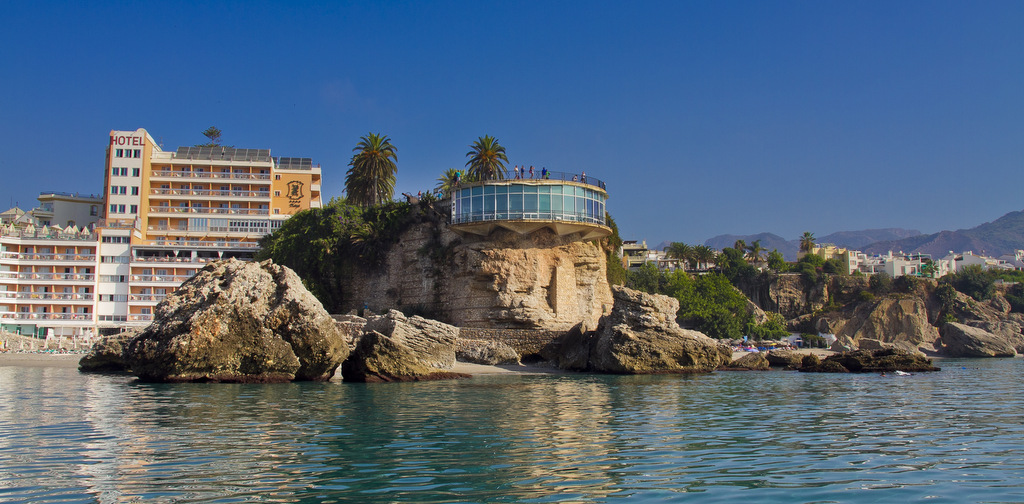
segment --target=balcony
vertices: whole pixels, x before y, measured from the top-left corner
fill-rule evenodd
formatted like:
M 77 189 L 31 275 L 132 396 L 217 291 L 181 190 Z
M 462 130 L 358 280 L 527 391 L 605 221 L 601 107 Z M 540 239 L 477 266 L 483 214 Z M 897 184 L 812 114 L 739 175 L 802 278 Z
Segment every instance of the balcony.
M 150 215 L 164 214 L 175 215 L 185 214 L 206 215 L 261 215 L 265 216 L 270 214 L 269 209 L 254 209 L 232 208 L 194 208 L 161 206 L 150 207 Z
M 97 256 L 93 254 L 65 254 L 43 253 L 29 253 L 7 252 L 0 252 L 0 260 L 4 259 L 26 261 L 53 261 L 68 262 L 72 261 L 83 262 L 95 262 Z
M 191 278 L 194 275 L 131 275 L 130 278 L 132 282 L 153 283 L 172 283 L 179 284 Z
M 271 178 L 270 174 L 248 173 L 201 172 L 194 172 L 166 170 L 155 170 L 151 172 L 150 179 L 161 179 L 165 178 L 178 180 L 185 179 L 201 179 L 224 180 L 251 180 L 270 183 Z
M 0 300 L 4 300 L 51 301 L 87 301 L 91 302 L 94 298 L 94 294 L 62 293 L 42 293 L 20 292 L 0 292 Z
M 155 188 L 150 190 L 150 195 L 165 196 L 174 199 L 196 196 L 224 198 L 255 198 L 270 199 L 270 195 L 269 190 L 262 191 L 240 190 L 224 190 L 202 189 L 177 189 Z
M 7 272 L 0 272 L 0 279 L 8 279 L 46 281 L 65 281 L 94 282 L 95 274 L 58 273 L 29 273 Z
M 150 322 L 154 319 L 152 314 L 129 314 L 127 318 L 127 322 Z
M 206 240 L 148 240 L 139 242 L 136 246 L 153 246 L 177 248 L 201 248 L 224 249 L 255 249 L 259 248 L 259 242 L 247 242 L 231 240 L 208 241 Z
M 88 322 L 93 320 L 93 315 L 90 313 L 40 313 L 18 312 L 0 312 L 0 319 L 7 320 L 31 320 L 54 321 L 79 321 Z
M 166 298 L 167 294 L 129 294 L 128 299 L 130 301 L 145 302 L 149 302 L 158 303 Z

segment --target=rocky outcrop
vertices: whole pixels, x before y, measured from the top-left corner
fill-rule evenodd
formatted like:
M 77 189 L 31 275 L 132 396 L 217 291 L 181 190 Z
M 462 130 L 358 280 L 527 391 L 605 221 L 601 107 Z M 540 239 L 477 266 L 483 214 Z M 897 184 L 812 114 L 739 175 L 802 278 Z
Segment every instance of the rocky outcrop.
M 803 355 L 792 350 L 774 349 L 769 351 L 765 357 L 770 367 L 780 367 L 788 369 L 796 369 L 800 367 Z
M 678 309 L 678 301 L 667 296 L 648 294 L 617 286 L 612 288 L 615 303 L 610 315 L 602 318 L 595 333 L 585 332 L 582 327 L 571 331 L 557 341 L 550 352 L 559 368 L 621 374 L 680 373 L 709 372 L 731 360 L 731 350 L 699 332 L 681 329 L 675 322 L 675 314 Z
M 459 328 L 417 316 L 406 317 L 401 313 L 393 310 L 384 315 L 368 319 L 364 328 L 364 334 L 360 337 L 352 354 L 342 365 L 342 376 L 345 381 L 370 382 L 416 381 L 465 377 L 469 376 L 450 372 L 455 362 L 455 345 L 458 339 Z
M 83 372 L 112 373 L 129 371 L 123 356 L 125 346 L 140 333 L 142 329 L 130 329 L 116 334 L 104 336 L 94 343 L 90 350 L 79 362 L 79 371 Z
M 1011 312 L 1009 304 L 1002 295 L 996 294 L 991 300 L 977 301 L 962 293 L 956 292 L 947 311 L 964 325 L 976 328 L 992 336 L 983 336 L 991 342 L 979 345 L 1000 347 L 1011 346 L 1018 353 L 1024 353 L 1024 335 L 1021 330 L 1024 326 L 1024 314 Z M 963 342 L 958 340 L 948 341 L 944 332 L 941 351 L 948 355 L 956 355 L 962 351 L 972 352 L 969 348 L 963 348 Z M 959 338 L 964 331 L 955 328 L 950 331 L 951 338 Z M 988 350 L 982 354 L 989 354 Z
M 338 307 L 343 311 L 362 308 L 411 307 L 458 326 L 481 328 L 515 328 L 565 331 L 582 320 L 590 327 L 595 327 L 599 318 L 610 310 L 613 301 L 607 280 L 605 254 L 598 243 L 580 240 L 578 235 L 560 236 L 543 229 L 527 235 L 500 229 L 486 237 L 460 236 L 442 223 L 416 225 L 403 232 L 380 268 L 356 272 L 346 287 L 349 291 L 345 306 Z
M 770 364 L 767 356 L 767 352 L 753 352 L 745 355 L 736 360 L 725 365 L 719 369 L 738 370 L 759 370 L 764 371 L 770 369 Z
M 457 361 L 488 365 L 515 364 L 520 364 L 520 355 L 511 347 L 503 342 L 488 340 L 466 339 L 460 339 L 456 346 L 456 357 Z
M 126 363 L 144 381 L 204 381 L 271 382 L 298 380 L 328 380 L 350 351 L 341 332 L 317 299 L 305 289 L 297 275 L 289 269 L 271 262 L 249 263 L 232 259 L 209 264 L 157 306 L 153 323 L 129 343 L 124 352 Z
M 942 329 L 943 354 L 952 357 L 1013 357 L 1017 355 L 1016 349 L 1004 338 L 980 328 L 954 322 L 949 322 L 944 325 Z
M 922 356 L 898 349 L 893 348 L 878 350 L 861 350 L 836 354 L 820 361 L 816 358 L 805 358 L 799 371 L 804 372 L 874 373 L 899 371 L 912 372 L 936 371 L 940 369 L 932 365 L 932 361 Z

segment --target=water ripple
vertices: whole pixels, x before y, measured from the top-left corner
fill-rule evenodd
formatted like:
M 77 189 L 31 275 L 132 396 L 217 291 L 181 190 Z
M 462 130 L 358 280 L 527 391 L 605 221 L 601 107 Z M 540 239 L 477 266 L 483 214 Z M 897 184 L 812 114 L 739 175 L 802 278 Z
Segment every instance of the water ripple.
M 1016 389 L 1024 360 L 944 361 L 945 372 L 904 377 L 810 375 L 790 372 L 723 373 L 701 376 L 576 376 L 482 377 L 467 381 L 377 385 L 325 383 L 265 385 L 197 384 L 141 384 L 127 377 L 85 376 L 67 368 L 0 368 L 0 385 L 7 399 L 0 408 L 0 502 L 35 502 L 577 502 L 666 501 L 733 502 L 752 498 L 760 502 L 1024 502 L 1024 402 Z

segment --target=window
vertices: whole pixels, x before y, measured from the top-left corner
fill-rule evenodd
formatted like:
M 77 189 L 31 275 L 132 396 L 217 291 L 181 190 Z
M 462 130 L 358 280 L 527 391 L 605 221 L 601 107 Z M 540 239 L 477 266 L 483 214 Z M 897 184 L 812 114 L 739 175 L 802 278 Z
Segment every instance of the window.
M 119 173 L 119 168 L 117 167 L 113 167 L 112 170 L 112 176 L 117 176 Z
M 276 197 L 280 197 L 281 194 L 280 191 L 274 191 L 274 196 Z
M 135 177 L 139 177 L 140 175 L 140 168 L 133 168 L 132 171 L 132 176 Z
M 126 206 L 122 204 L 123 205 L 118 205 L 118 213 L 125 213 L 126 207 Z
M 117 213 L 117 205 L 113 204 L 111 204 L 109 209 L 109 213 L 114 214 L 112 213 Z
M 123 176 L 127 176 L 128 172 L 128 168 L 126 167 L 122 167 L 120 170 L 120 175 Z
M 90 216 L 97 216 L 98 214 L 98 209 L 97 205 L 92 205 L 90 208 Z
M 112 184 L 111 189 L 111 194 L 114 195 L 118 194 L 118 190 L 117 186 L 113 186 Z
M 127 186 L 120 186 L 119 189 L 119 194 L 123 195 L 127 194 Z
M 134 196 L 140 195 L 139 194 L 139 187 L 137 186 L 132 186 L 131 190 L 131 194 Z
M 133 156 L 132 157 L 136 158 L 140 158 L 141 156 L 141 150 L 137 149 L 136 148 L 133 152 Z
M 119 157 L 124 157 L 124 149 L 116 149 L 115 152 L 115 156 L 121 158 Z
M 275 176 L 275 180 L 281 180 L 281 176 L 280 174 L 276 174 Z
M 274 208 L 273 211 L 274 214 L 278 214 L 280 213 L 280 209 L 276 208 Z
M 138 212 L 138 206 L 136 205 L 131 205 L 130 208 L 130 213 L 135 214 L 139 213 Z

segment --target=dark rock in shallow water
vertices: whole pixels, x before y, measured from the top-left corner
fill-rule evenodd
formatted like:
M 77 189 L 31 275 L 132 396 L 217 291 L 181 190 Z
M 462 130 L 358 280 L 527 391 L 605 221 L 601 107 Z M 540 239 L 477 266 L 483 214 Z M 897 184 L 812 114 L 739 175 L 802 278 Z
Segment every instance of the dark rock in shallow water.
M 352 355 L 342 365 L 342 376 L 345 381 L 358 382 L 393 382 L 433 380 L 470 377 L 468 375 L 430 367 L 421 361 L 416 350 L 395 338 L 389 337 L 372 330 L 361 337 Z
M 273 382 L 297 380 L 329 380 L 349 352 L 344 336 L 317 299 L 304 288 L 300 279 L 292 270 L 266 261 L 259 263 L 242 262 L 232 259 L 207 265 L 157 306 L 154 322 L 129 343 L 124 353 L 126 362 L 132 371 L 142 380 L 171 382 L 190 381 Z
M 622 374 L 687 373 L 710 372 L 731 359 L 731 350 L 699 332 L 682 329 L 675 323 L 675 315 L 678 309 L 678 301 L 667 296 L 649 294 L 622 287 L 614 286 L 612 290 L 615 303 L 610 315 L 601 318 L 596 332 L 589 334 L 575 328 L 554 343 L 543 353 L 563 369 Z
M 719 368 L 723 370 L 756 370 L 765 371 L 770 369 L 770 365 L 766 353 L 762 352 L 753 352 L 745 355 L 740 358 L 725 365 Z
M 932 361 L 920 355 L 896 348 L 889 348 L 878 350 L 861 350 L 841 353 L 830 356 L 815 366 L 812 360 L 805 358 L 803 364 L 799 370 L 803 372 L 839 372 L 872 373 L 901 371 L 912 372 L 939 371 L 939 368 L 932 365 Z
M 768 352 L 766 356 L 768 362 L 771 367 L 781 367 L 791 369 L 796 369 L 800 367 L 803 356 L 799 353 L 792 350 L 774 349 Z
M 941 329 L 943 347 L 942 350 L 943 354 L 953 357 L 1013 357 L 1017 355 L 1016 349 L 1008 338 L 998 336 L 984 329 L 953 322 L 948 322 Z
M 90 350 L 79 362 L 79 372 L 113 373 L 129 371 L 123 356 L 125 346 L 140 333 L 142 329 L 130 329 L 120 333 L 104 336 L 94 343 Z
M 399 312 L 391 310 L 388 314 L 368 319 L 365 328 L 366 332 L 360 337 L 352 354 L 342 365 L 342 376 L 345 381 L 368 382 L 416 381 L 469 377 L 469 375 L 450 372 L 455 362 L 455 345 L 458 339 L 459 329 L 453 326 L 416 316 L 407 318 Z

